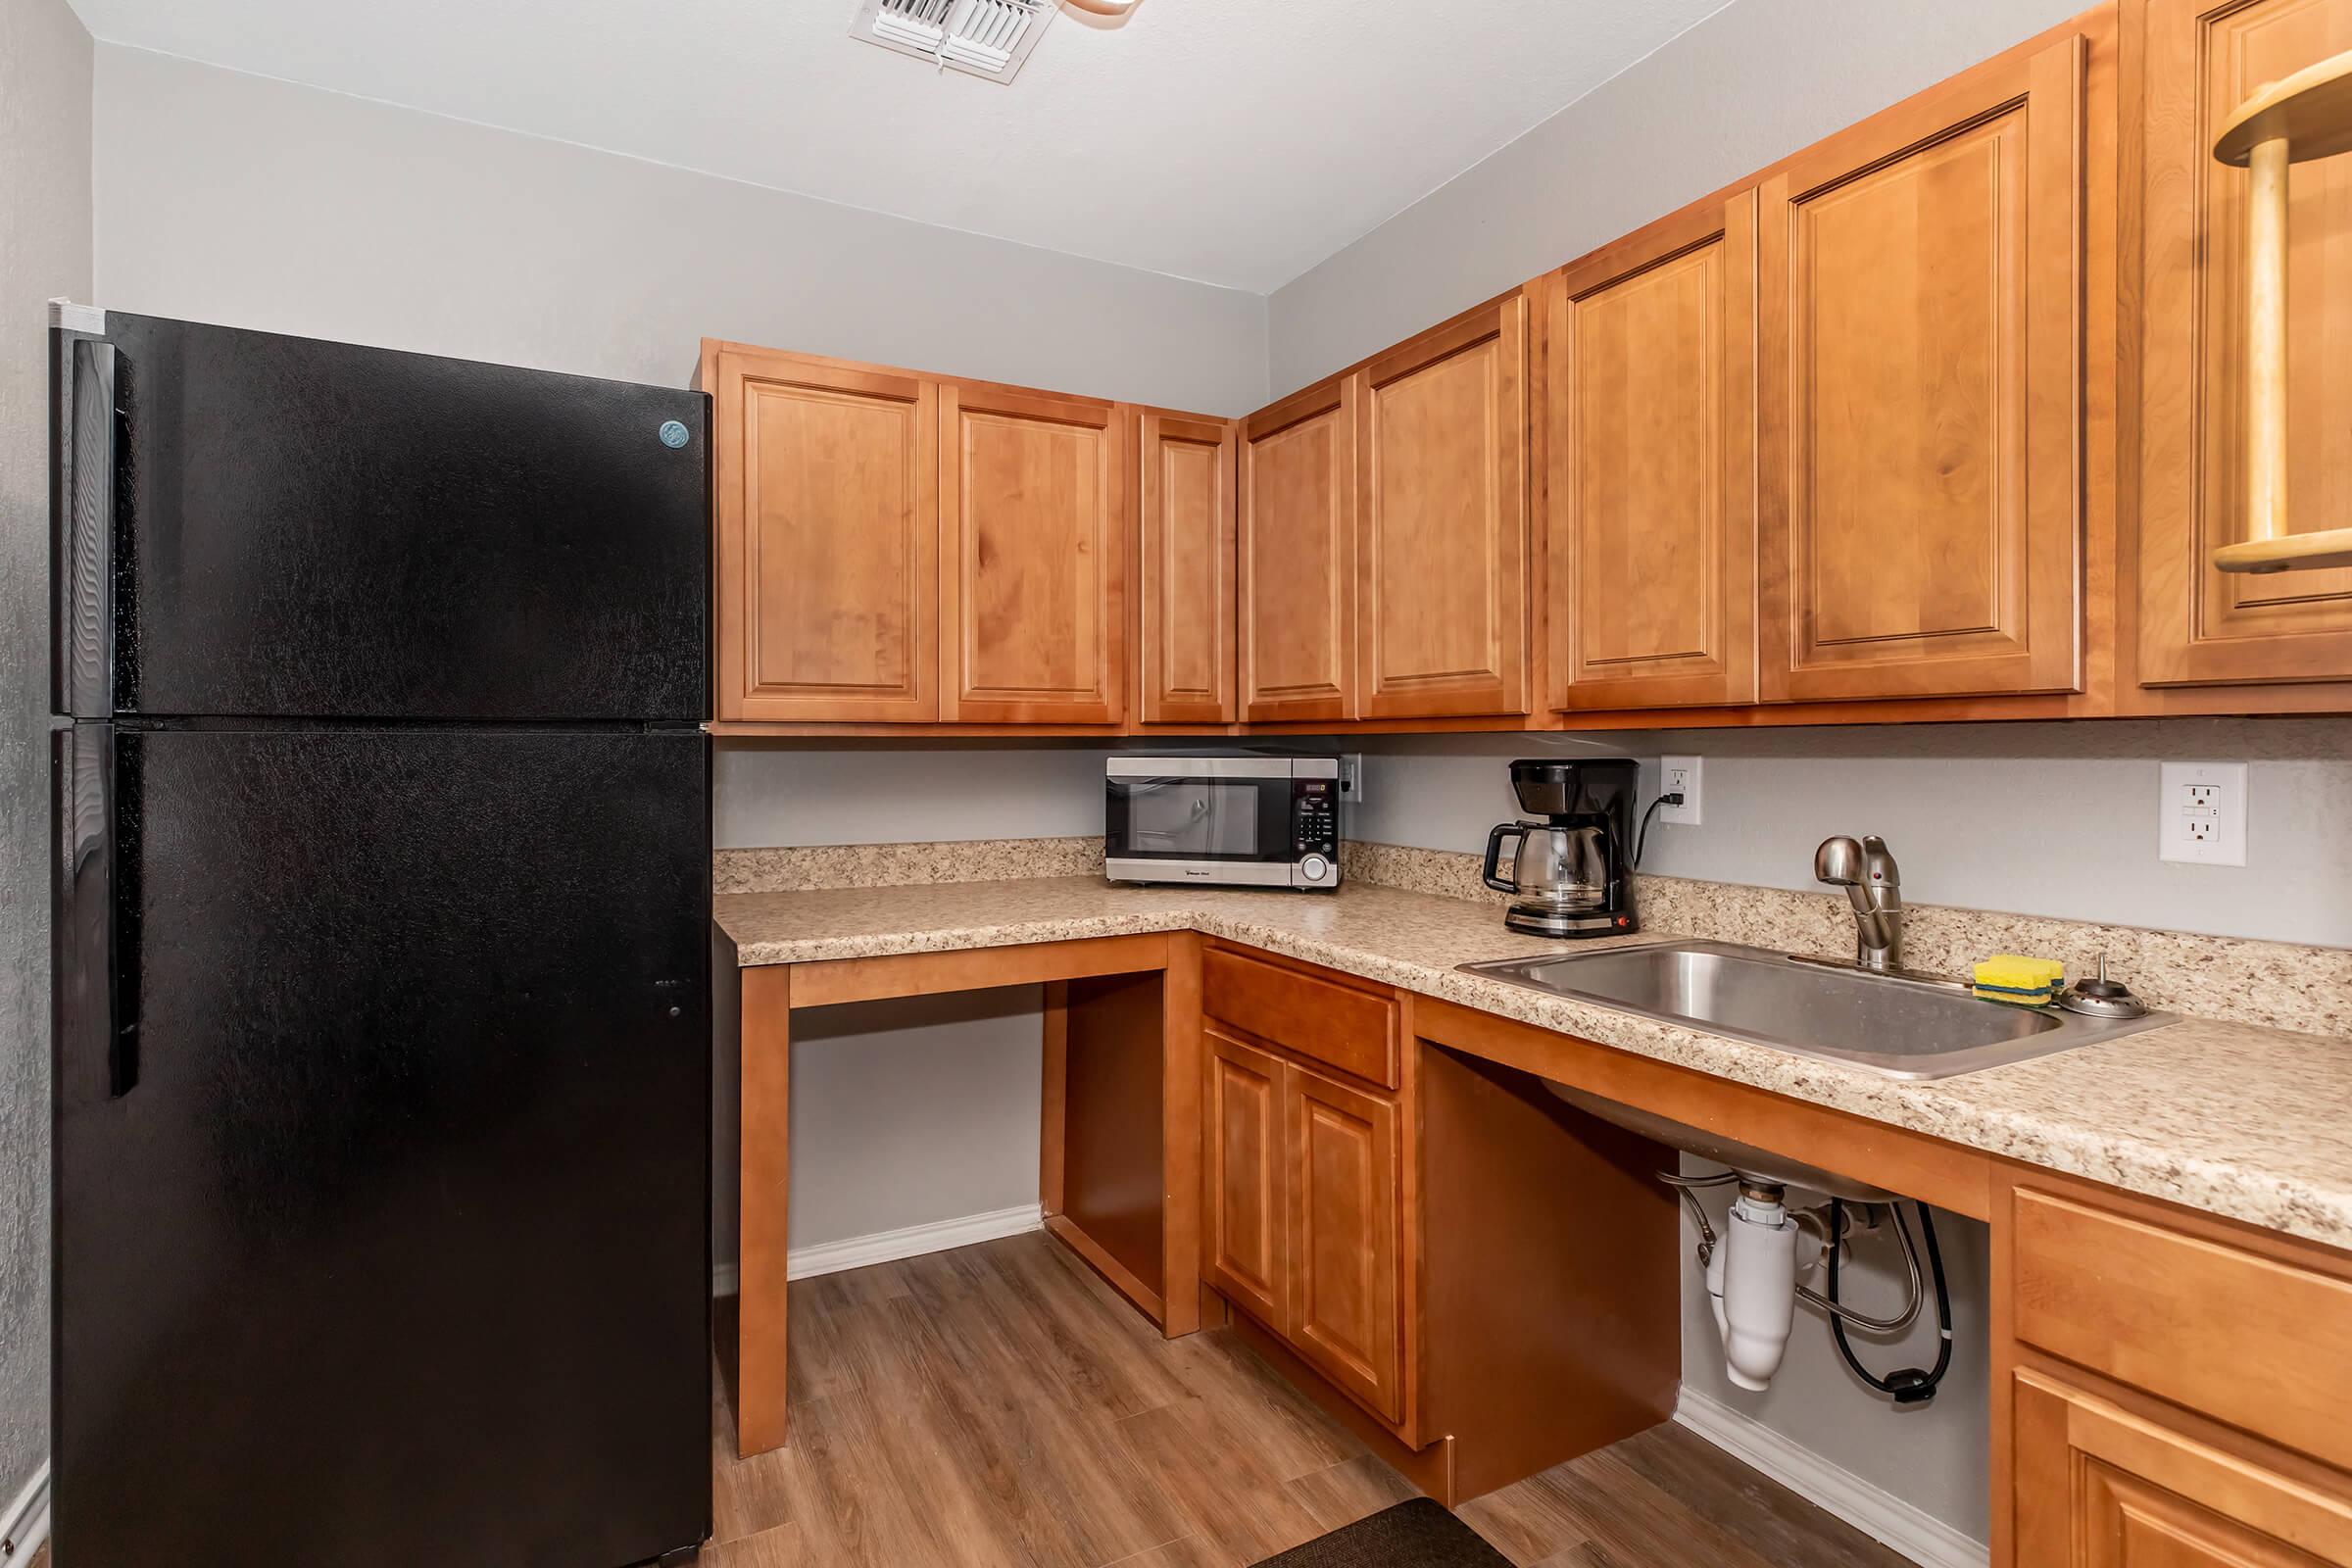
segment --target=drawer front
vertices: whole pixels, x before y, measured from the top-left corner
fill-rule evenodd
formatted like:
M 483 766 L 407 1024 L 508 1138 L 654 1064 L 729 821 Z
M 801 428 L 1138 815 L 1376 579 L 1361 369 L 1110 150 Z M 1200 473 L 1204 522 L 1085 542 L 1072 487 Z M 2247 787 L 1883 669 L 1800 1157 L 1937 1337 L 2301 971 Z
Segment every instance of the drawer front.
M 2015 1330 L 2019 1338 L 2063 1358 L 2337 1466 L 2352 1464 L 2352 1281 L 2031 1190 L 2019 1189 L 2012 1200 Z
M 1289 1051 L 1391 1090 L 1398 1086 L 1396 1008 L 1392 994 L 1367 990 L 1308 971 L 1212 948 L 1203 959 L 1202 1002 L 1204 1013 Z

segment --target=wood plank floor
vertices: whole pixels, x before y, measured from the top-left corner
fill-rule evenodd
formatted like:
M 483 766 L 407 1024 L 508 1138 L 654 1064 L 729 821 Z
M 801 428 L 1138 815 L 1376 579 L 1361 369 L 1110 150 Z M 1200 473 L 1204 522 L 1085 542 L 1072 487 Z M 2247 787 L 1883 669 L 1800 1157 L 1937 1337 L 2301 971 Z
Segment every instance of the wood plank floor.
M 1413 1494 L 1411 1487 L 1287 1385 L 1224 1329 L 1169 1343 L 1057 1242 L 1034 1234 L 792 1285 L 792 1443 L 785 1450 L 738 1461 L 722 1376 L 713 1413 L 714 1541 L 701 1555 L 707 1568 L 1238 1568 Z M 1522 1568 L 1901 1568 L 1902 1558 L 1672 1423 L 1469 1503 L 1460 1515 Z

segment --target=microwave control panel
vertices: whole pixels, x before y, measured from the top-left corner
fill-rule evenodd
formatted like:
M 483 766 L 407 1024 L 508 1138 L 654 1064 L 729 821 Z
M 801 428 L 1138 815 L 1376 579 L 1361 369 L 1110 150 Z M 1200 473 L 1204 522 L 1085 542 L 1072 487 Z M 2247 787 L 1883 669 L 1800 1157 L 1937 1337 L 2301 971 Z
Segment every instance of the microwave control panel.
M 1338 851 L 1338 781 L 1331 777 L 1293 780 L 1293 837 L 1295 854 L 1301 857 L 1312 853 L 1336 858 Z

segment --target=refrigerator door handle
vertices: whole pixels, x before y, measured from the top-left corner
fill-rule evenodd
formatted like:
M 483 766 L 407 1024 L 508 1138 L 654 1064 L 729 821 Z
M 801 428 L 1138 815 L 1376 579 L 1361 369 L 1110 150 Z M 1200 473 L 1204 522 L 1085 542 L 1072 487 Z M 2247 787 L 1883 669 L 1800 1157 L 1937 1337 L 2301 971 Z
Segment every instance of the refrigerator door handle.
M 124 806 L 135 813 L 135 787 L 125 790 L 112 725 L 84 723 L 53 731 L 55 844 L 59 858 L 55 885 L 56 1021 L 63 1094 L 78 1097 L 100 1087 L 109 1100 L 126 1096 L 138 1082 L 139 945 L 136 938 L 135 884 L 122 854 Z
M 59 363 L 64 385 L 56 390 L 53 429 L 52 578 L 56 600 L 53 610 L 52 702 L 55 712 L 82 718 L 105 718 L 113 714 L 114 573 L 115 515 L 119 489 L 121 448 L 117 392 L 118 352 L 114 345 L 90 338 L 67 337 Z

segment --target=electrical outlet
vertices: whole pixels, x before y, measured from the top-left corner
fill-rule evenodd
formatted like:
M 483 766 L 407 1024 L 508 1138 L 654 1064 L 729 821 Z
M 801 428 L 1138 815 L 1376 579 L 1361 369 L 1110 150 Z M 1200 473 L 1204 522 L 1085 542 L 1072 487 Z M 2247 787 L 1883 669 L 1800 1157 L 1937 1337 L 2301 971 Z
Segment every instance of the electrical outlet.
M 2166 763 L 2160 769 L 2160 858 L 2166 861 L 2237 866 L 2246 865 L 2247 767 L 2242 763 Z
M 1339 791 L 1341 802 L 1349 805 L 1361 805 L 1363 798 L 1363 759 L 1361 754 L 1341 754 L 1339 758 Z
M 1699 825 L 1701 821 L 1701 759 L 1696 756 L 1665 756 L 1660 759 L 1660 795 L 1681 793 L 1684 798 L 1682 806 L 1667 805 L 1660 808 L 1656 815 L 1659 822 L 1683 825 Z

